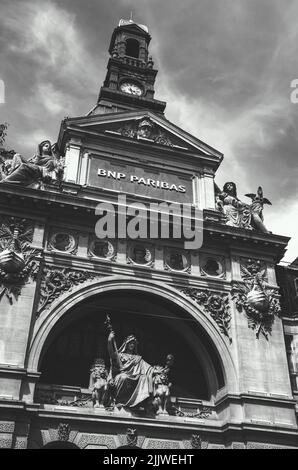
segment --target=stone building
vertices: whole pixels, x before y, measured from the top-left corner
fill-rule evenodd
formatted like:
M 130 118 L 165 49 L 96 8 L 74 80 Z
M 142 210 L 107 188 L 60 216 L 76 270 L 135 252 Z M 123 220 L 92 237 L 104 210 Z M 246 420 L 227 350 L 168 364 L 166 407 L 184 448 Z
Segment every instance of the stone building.
M 149 52 L 150 35 L 146 26 L 122 19 L 111 37 L 106 77 L 95 106 L 88 115 L 63 119 L 56 146 L 42 141 L 35 156 L 29 160 L 2 151 L 0 201 L 0 448 L 54 448 L 113 449 L 126 446 L 148 449 L 212 449 L 297 448 L 296 386 L 291 385 L 284 332 L 295 335 L 297 327 L 291 319 L 281 317 L 275 268 L 285 253 L 288 238 L 268 232 L 264 224 L 263 209 L 269 202 L 260 188 L 244 202 L 238 199 L 235 183 L 227 183 L 221 191 L 213 179 L 224 157 L 221 153 L 167 120 L 164 114 L 166 103 L 154 98 L 157 71 Z M 147 234 L 145 238 L 128 237 L 124 230 L 140 234 L 141 227 Z M 190 243 L 189 232 L 198 238 L 196 246 Z M 175 236 L 183 218 L 184 232 Z M 109 227 L 109 238 L 98 236 Z

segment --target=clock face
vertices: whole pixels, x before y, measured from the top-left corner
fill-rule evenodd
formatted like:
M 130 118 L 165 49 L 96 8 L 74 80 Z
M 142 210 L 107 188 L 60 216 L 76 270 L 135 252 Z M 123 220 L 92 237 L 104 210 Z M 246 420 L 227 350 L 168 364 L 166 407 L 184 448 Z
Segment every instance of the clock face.
M 137 96 L 141 96 L 143 93 L 143 92 L 140 86 L 139 86 L 134 83 L 130 82 L 126 81 L 128 82 L 123 82 L 120 87 L 120 90 L 125 93 Z

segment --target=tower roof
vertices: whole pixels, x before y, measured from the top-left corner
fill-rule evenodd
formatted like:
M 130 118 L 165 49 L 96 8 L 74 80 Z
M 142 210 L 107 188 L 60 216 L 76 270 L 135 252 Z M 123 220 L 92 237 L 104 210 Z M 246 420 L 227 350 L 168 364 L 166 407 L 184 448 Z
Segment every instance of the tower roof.
M 126 20 L 128 19 L 120 19 L 118 26 L 119 27 L 124 26 L 131 25 L 135 24 L 136 25 L 142 29 L 147 33 L 149 33 L 149 30 L 147 26 L 142 24 L 139 24 L 132 20 L 133 19 Z

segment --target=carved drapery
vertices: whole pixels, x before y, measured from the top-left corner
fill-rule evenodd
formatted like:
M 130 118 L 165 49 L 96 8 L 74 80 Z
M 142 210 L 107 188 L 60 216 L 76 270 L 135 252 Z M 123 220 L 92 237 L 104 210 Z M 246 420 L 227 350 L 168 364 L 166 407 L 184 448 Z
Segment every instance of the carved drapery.
M 231 312 L 230 314 L 229 294 L 212 292 L 206 290 L 202 290 L 191 288 L 187 288 L 182 290 L 182 292 L 193 300 L 199 305 L 203 307 L 208 314 L 213 318 L 218 325 L 221 332 L 228 338 L 231 344 L 232 340 L 230 334 Z

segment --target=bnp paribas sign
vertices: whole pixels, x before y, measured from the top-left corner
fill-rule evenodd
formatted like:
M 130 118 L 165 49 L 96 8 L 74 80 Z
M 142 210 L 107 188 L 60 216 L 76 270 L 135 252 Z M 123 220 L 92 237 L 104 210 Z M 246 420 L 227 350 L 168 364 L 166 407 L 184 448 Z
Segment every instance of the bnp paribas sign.
M 192 185 L 191 176 L 180 175 L 164 170 L 160 171 L 156 170 L 150 166 L 133 165 L 122 163 L 118 165 L 104 160 L 97 157 L 91 157 L 90 161 L 88 181 L 88 185 L 93 187 L 111 189 L 123 193 L 130 193 L 152 198 L 157 199 L 175 201 L 185 203 L 192 203 Z

